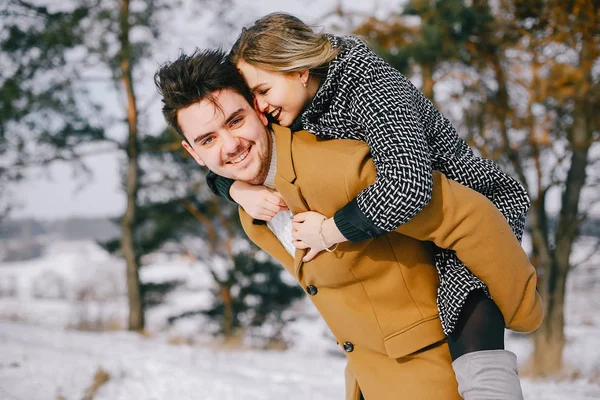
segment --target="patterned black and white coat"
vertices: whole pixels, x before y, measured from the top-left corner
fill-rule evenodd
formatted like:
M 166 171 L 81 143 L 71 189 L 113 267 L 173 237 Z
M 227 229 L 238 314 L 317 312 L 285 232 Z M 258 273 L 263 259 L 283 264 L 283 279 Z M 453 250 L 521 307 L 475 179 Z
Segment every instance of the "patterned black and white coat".
M 431 170 L 439 170 L 448 177 L 488 197 L 505 216 L 518 239 L 522 237 L 526 213 L 530 204 L 527 194 L 520 183 L 502 171 L 496 163 L 476 156 L 464 140 L 460 138 L 453 126 L 410 81 L 378 56 L 357 37 L 331 37 L 332 45 L 341 47 L 342 53 L 330 63 L 327 74 L 311 103 L 301 116 L 302 128 L 318 136 L 329 138 L 350 138 L 366 142 L 370 148 L 377 173 L 377 181 L 361 192 L 356 199 L 335 214 L 337 226 L 351 225 L 372 236 L 391 231 L 410 220 L 425 207 L 431 198 L 432 182 Z M 435 257 L 440 279 L 438 294 L 438 307 L 445 334 L 452 332 L 468 293 L 478 288 L 486 289 L 484 283 L 470 273 L 451 250 L 443 250 Z
M 466 142 L 460 138 L 453 126 L 408 79 L 379 57 L 359 38 L 330 36 L 332 45 L 341 48 L 341 53 L 331 62 L 315 96 L 291 128 L 295 130 L 304 129 L 319 137 L 360 140 L 368 143 L 376 169 L 376 181 L 333 216 L 336 224 L 345 237 L 354 242 L 368 239 L 392 231 L 410 220 L 424 208 L 431 199 L 432 185 L 432 170 L 439 170 L 449 178 L 473 189 L 489 198 L 507 219 L 519 242 L 523 233 L 525 216 L 530 204 L 527 194 L 520 183 L 502 171 L 496 163 L 476 156 Z M 438 307 L 444 332 L 447 336 L 452 332 L 468 294 L 477 289 L 487 290 L 485 284 L 471 273 L 451 250 L 441 250 L 434 256 L 441 282 L 438 291 Z

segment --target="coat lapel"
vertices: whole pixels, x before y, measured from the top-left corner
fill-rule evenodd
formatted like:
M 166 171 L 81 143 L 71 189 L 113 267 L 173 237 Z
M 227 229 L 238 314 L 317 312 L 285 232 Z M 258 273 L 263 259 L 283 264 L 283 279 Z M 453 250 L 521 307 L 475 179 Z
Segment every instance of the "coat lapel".
M 309 209 L 304 199 L 301 194 L 300 189 L 294 184 L 296 180 L 296 174 L 293 163 L 292 155 L 291 132 L 289 129 L 281 127 L 277 125 L 273 125 L 273 129 L 276 142 L 277 154 L 277 170 L 275 178 L 275 185 L 278 191 L 283 195 L 290 210 L 295 214 L 306 211 Z
M 292 133 L 289 129 L 273 124 L 272 127 L 276 143 L 277 155 L 277 172 L 275 178 L 275 187 L 283 197 L 288 207 L 294 215 L 302 212 L 309 211 L 309 208 L 301 193 L 300 189 L 294 184 L 296 180 L 296 174 L 292 157 Z M 294 274 L 298 277 L 299 273 L 306 250 L 297 250 L 294 259 Z

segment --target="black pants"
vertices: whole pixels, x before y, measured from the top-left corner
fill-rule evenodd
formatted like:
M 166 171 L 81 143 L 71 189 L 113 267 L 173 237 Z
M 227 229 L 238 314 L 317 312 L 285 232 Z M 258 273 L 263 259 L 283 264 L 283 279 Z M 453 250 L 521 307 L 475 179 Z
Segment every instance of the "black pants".
M 494 302 L 486 296 L 483 291 L 478 290 L 470 293 L 458 319 L 456 329 L 448 336 L 448 343 L 451 355 L 453 361 L 465 354 L 476 351 L 504 349 L 504 334 L 505 326 L 503 317 L 500 311 Z
M 504 334 L 505 326 L 503 317 L 500 311 L 494 302 L 486 296 L 483 291 L 478 290 L 470 293 L 458 319 L 455 330 L 450 335 L 447 339 L 451 355 L 453 361 L 465 354 L 476 351 L 504 349 Z M 366 400 L 361 392 L 360 400 Z

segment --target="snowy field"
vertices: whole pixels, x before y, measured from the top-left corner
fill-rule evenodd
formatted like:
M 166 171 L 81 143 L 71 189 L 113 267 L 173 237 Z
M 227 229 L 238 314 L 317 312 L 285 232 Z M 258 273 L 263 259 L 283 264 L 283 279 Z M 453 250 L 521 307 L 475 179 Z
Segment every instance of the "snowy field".
M 142 270 L 142 280 L 155 282 L 173 278 L 185 279 L 185 285 L 167 297 L 165 304 L 148 311 L 148 334 L 144 336 L 117 330 L 125 321 L 124 268 L 121 260 L 111 257 L 89 242 L 54 243 L 43 258 L 22 262 L 0 264 L 0 400 L 160 400 L 164 399 L 191 400 L 277 399 L 298 400 L 343 399 L 343 370 L 345 361 L 323 323 L 305 300 L 293 307 L 301 317 L 287 327 L 284 334 L 290 345 L 284 351 L 251 349 L 247 342 L 238 347 L 227 347 L 211 341 L 202 318 L 191 319 L 169 327 L 164 320 L 169 314 L 208 304 L 210 277 L 199 262 L 160 256 Z M 523 379 L 525 399 L 600 399 L 600 255 L 596 255 L 573 272 L 569 281 L 566 314 L 567 321 L 565 358 L 568 364 L 568 379 L 557 381 Z M 524 362 L 531 350 L 529 337 L 507 334 L 508 347 Z M 102 333 L 76 330 L 99 326 L 114 330 Z

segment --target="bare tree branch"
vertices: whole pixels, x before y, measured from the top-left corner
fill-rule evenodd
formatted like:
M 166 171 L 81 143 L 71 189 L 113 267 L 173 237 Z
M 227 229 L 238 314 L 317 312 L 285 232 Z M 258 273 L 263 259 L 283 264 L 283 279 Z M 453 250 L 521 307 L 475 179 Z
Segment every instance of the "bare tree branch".
M 591 260 L 594 256 L 598 255 L 598 249 L 600 245 L 600 238 L 595 238 L 594 242 L 590 247 L 588 254 L 587 254 L 580 260 L 576 263 L 571 264 L 571 268 L 577 268 Z

